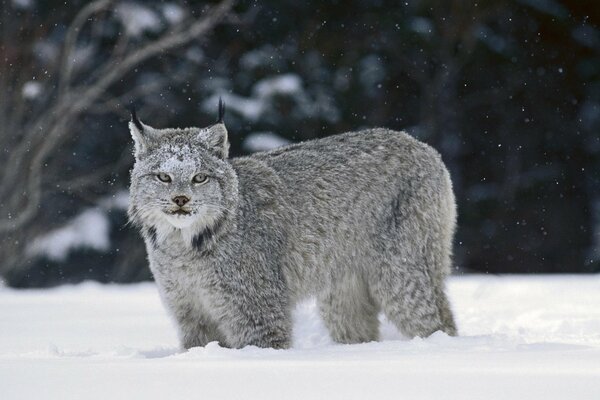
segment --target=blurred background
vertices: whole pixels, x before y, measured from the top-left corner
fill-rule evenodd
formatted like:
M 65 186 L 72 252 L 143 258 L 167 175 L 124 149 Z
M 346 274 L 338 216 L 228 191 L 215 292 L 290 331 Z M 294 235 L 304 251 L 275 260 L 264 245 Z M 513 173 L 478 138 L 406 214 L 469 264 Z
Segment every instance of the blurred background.
M 469 2 L 461 0 L 354 1 L 291 1 L 287 0 L 203 2 L 199 1 L 99 1 L 9 0 L 1 2 L 0 73 L 0 275 L 6 285 L 21 287 L 51 286 L 91 279 L 106 282 L 131 282 L 151 279 L 142 241 L 136 230 L 126 224 L 127 187 L 133 159 L 126 106 L 134 104 L 142 121 L 156 127 L 204 126 L 215 122 L 219 95 L 229 107 L 226 116 L 234 157 L 290 143 L 373 126 L 404 130 L 438 149 L 452 174 L 459 208 L 459 227 L 455 243 L 456 273 L 600 273 L 600 4 L 595 0 L 522 0 Z

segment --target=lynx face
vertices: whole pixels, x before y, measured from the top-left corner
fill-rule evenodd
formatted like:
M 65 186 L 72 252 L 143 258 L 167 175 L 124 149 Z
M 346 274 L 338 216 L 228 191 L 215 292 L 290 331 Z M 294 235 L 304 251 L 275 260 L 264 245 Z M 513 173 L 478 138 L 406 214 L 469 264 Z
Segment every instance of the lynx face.
M 178 230 L 187 231 L 192 236 L 213 225 L 228 211 L 226 198 L 234 191 L 231 166 L 225 161 L 228 152 L 227 133 L 224 124 L 218 123 L 206 128 L 167 129 L 159 130 L 143 124 L 134 115 L 134 119 L 130 124 L 130 129 L 135 142 L 135 164 L 131 173 L 130 204 L 129 215 L 134 222 L 153 227 L 159 231 Z

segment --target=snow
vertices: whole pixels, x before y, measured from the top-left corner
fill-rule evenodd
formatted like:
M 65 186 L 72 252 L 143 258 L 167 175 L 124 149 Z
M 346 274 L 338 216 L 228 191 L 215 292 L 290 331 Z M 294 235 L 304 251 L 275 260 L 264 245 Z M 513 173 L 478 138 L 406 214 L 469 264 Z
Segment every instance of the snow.
M 416 33 L 428 36 L 431 35 L 434 29 L 433 25 L 430 19 L 421 17 L 414 17 L 410 19 L 409 28 Z
M 560 2 L 553 0 L 518 0 L 518 2 L 522 4 L 530 7 L 540 12 L 560 18 L 565 18 L 568 14 L 567 10 Z
M 261 80 L 254 86 L 253 90 L 259 98 L 266 98 L 278 95 L 292 95 L 301 91 L 302 91 L 302 80 L 297 74 L 283 74 Z
M 383 341 L 357 345 L 339 345 L 331 342 L 312 302 L 303 303 L 295 311 L 294 347 L 289 350 L 260 349 L 253 347 L 235 350 L 221 348 L 215 343 L 185 352 L 178 351 L 175 330 L 160 303 L 155 286 L 151 283 L 123 286 L 90 283 L 47 290 L 17 290 L 0 287 L 0 377 L 3 399 L 34 398 L 57 399 L 131 399 L 203 398 L 218 399 L 256 398 L 267 399 L 398 399 L 596 399 L 600 396 L 600 276 L 473 276 L 451 277 L 449 284 L 449 294 L 454 307 L 461 336 L 454 339 L 439 332 L 426 339 L 404 340 L 386 320 L 381 330 Z
M 505 54 L 509 46 L 505 38 L 500 35 L 496 34 L 491 28 L 483 24 L 478 27 L 476 34 L 483 44 L 487 46 L 490 50 L 502 55 Z
M 214 105 L 218 100 L 218 98 L 222 98 L 226 105 L 228 111 L 230 110 L 242 116 L 245 120 L 256 121 L 260 118 L 267 107 L 268 104 L 265 103 L 266 99 L 256 99 L 249 97 L 248 98 L 230 93 L 221 93 L 211 97 L 204 102 L 203 105 L 204 110 L 208 112 L 214 112 Z
M 221 82 L 216 86 L 216 92 L 201 104 L 206 112 L 212 113 L 219 98 L 222 98 L 226 105 L 227 109 L 249 121 L 256 122 L 275 108 L 276 97 L 288 97 L 296 103 L 292 113 L 297 117 L 313 117 L 320 115 L 330 121 L 336 121 L 339 117 L 339 111 L 332 102 L 330 96 L 318 90 L 311 96 L 305 89 L 301 78 L 295 74 L 283 74 L 260 80 L 253 85 L 251 95 L 247 97 L 225 91 L 223 88 L 219 88 Z
M 239 62 L 239 66 L 241 70 L 253 70 L 259 68 L 271 69 L 276 71 L 278 70 L 285 69 L 285 63 L 283 55 L 285 55 L 286 49 L 285 47 L 275 47 L 270 44 L 266 44 L 258 48 L 250 50 L 241 56 Z
M 302 81 L 298 75 L 294 74 L 284 74 L 259 80 L 253 87 L 251 97 L 245 97 L 231 93 L 222 92 L 218 93 L 206 100 L 203 104 L 203 108 L 209 112 L 213 111 L 218 98 L 222 98 L 228 109 L 238 113 L 246 119 L 252 121 L 257 121 L 269 108 L 273 97 L 278 95 L 287 96 L 299 96 L 303 101 L 307 97 L 302 88 Z
M 582 45 L 593 49 L 597 48 L 600 44 L 600 30 L 593 26 L 585 23 L 575 28 L 572 32 L 572 36 L 578 43 Z
M 34 4 L 34 0 L 12 0 L 13 7 L 17 8 L 18 9 L 22 9 L 27 10 L 33 8 Z
M 51 64 L 55 63 L 60 51 L 58 44 L 54 42 L 49 39 L 40 39 L 35 42 L 33 46 L 33 53 L 37 59 L 46 64 Z
M 22 90 L 22 94 L 23 98 L 31 100 L 32 99 L 34 99 L 39 96 L 42 92 L 42 84 L 38 82 L 34 81 L 28 81 L 23 85 Z
M 361 83 L 366 91 L 372 94 L 375 92 L 377 85 L 385 79 L 386 73 L 385 65 L 384 64 L 379 56 L 375 54 L 371 54 L 362 59 L 359 65 L 359 78 Z
M 27 255 L 34 257 L 44 257 L 53 261 L 63 261 L 67 259 L 71 251 L 87 248 L 102 252 L 110 249 L 110 222 L 106 213 L 112 210 L 126 211 L 129 203 L 129 191 L 121 190 L 99 199 L 96 207 L 92 207 L 84 210 L 62 226 L 34 238 L 27 249 Z
M 185 53 L 187 59 L 194 62 L 194 63 L 199 64 L 203 62 L 205 58 L 204 53 L 201 48 L 197 47 L 190 47 Z
M 131 2 L 124 2 L 117 5 L 115 9 L 115 14 L 125 29 L 127 34 L 133 37 L 138 37 L 147 31 L 152 32 L 158 32 L 162 27 L 161 21 L 155 12 L 149 8 L 137 3 Z
M 114 209 L 123 211 L 128 209 L 129 203 L 129 192 L 126 190 L 120 190 L 112 194 L 103 198 L 99 199 L 98 204 L 102 209 L 109 210 Z
M 274 133 L 270 132 L 255 132 L 246 136 L 242 144 L 244 150 L 251 152 L 267 151 L 290 144 L 290 141 Z
M 63 226 L 53 230 L 34 239 L 27 249 L 28 256 L 44 256 L 50 260 L 57 261 L 64 261 L 67 257 L 70 251 L 79 248 L 90 248 L 99 251 L 105 251 L 109 249 L 110 243 L 109 235 L 110 231 L 110 223 L 104 211 L 98 208 L 91 208 L 84 211 L 72 220 Z
M 180 6 L 174 3 L 169 3 L 162 5 L 162 12 L 167 21 L 172 25 L 176 25 L 183 21 L 185 17 L 185 13 L 184 9 Z

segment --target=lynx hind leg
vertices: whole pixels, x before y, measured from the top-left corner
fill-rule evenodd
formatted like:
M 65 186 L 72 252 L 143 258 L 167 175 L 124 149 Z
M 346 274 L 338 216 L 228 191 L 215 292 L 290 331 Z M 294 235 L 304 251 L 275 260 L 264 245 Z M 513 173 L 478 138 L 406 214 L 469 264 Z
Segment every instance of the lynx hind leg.
M 451 307 L 449 301 L 445 292 L 445 285 L 442 279 L 436 287 L 436 297 L 438 308 L 440 314 L 441 322 L 443 327 L 441 330 L 445 332 L 451 336 L 458 336 L 458 331 L 456 325 Z
M 333 284 L 318 297 L 318 303 L 321 316 L 334 341 L 347 344 L 377 341 L 379 336 L 378 306 L 371 296 L 363 279 L 355 276 L 348 276 Z
M 385 242 L 381 252 L 383 261 L 382 268 L 374 283 L 373 290 L 387 318 L 395 324 L 402 333 L 410 337 L 418 336 L 425 337 L 438 330 L 443 331 L 450 335 L 457 335 L 457 330 L 449 303 L 445 293 L 445 279 L 450 271 L 452 247 L 456 216 L 455 203 L 448 174 L 445 170 L 439 176 L 440 181 L 422 182 L 419 193 L 415 193 L 412 200 L 402 203 L 401 201 L 393 202 L 391 217 L 388 217 L 389 235 L 398 239 Z
M 385 266 L 379 281 L 375 285 L 374 292 L 381 305 L 384 314 L 406 337 L 426 337 L 439 330 L 443 331 L 452 336 L 456 335 L 456 328 L 448 302 L 443 289 L 443 281 L 439 279 L 431 279 L 430 274 L 425 271 L 425 265 L 412 264 L 405 258 L 396 265 Z

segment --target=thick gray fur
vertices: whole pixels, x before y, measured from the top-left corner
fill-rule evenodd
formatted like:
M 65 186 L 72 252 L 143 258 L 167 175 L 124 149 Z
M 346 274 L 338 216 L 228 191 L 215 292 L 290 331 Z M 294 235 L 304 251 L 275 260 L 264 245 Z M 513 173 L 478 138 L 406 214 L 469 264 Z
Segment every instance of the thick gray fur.
M 455 336 L 457 331 L 446 294 L 444 280 L 449 273 L 456 216 L 454 199 L 450 177 L 438 153 L 405 133 L 382 129 L 373 129 L 332 136 L 242 158 L 228 159 L 227 130 L 222 122 L 207 128 L 168 129 L 158 130 L 136 121 L 129 124 L 135 143 L 136 162 L 131 175 L 130 219 L 139 226 L 145 240 L 150 266 L 165 305 L 176 320 L 183 348 L 203 346 L 212 341 L 235 348 L 251 345 L 262 347 L 288 348 L 291 340 L 291 310 L 298 301 L 310 296 L 316 296 L 322 317 L 333 339 L 343 344 L 378 340 L 378 314 L 381 310 L 404 335 L 425 337 L 438 330 Z M 171 215 L 178 207 L 171 199 L 176 196 L 186 196 L 192 200 L 183 207 L 190 215 Z M 198 172 L 210 177 L 204 184 L 193 183 L 192 179 Z M 158 173 L 170 174 L 172 182 L 165 183 L 156 178 Z

